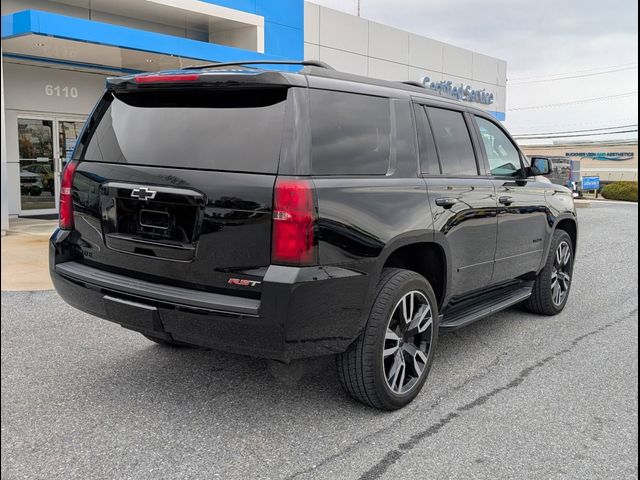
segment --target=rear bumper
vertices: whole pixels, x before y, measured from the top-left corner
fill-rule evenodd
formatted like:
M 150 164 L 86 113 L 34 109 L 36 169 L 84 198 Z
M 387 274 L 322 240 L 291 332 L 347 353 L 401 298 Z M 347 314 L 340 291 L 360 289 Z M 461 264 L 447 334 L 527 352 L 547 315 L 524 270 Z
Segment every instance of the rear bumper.
M 69 232 L 57 230 L 50 240 L 50 274 L 56 290 L 67 303 L 83 311 L 119 324 L 126 328 L 157 337 L 230 352 L 285 361 L 293 359 L 343 352 L 357 338 L 364 324 L 368 287 L 368 275 L 337 267 L 294 267 L 270 266 L 263 280 L 261 300 L 198 291 L 158 284 L 111 273 L 85 265 L 68 243 Z

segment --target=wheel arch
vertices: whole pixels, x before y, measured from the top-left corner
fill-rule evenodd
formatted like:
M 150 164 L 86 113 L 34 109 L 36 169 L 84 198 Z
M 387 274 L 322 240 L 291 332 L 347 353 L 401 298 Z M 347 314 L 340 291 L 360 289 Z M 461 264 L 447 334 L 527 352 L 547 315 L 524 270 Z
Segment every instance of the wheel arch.
M 538 270 L 538 274 L 543 267 L 549 254 L 551 246 L 551 239 L 556 230 L 561 230 L 567 232 L 571 239 L 573 245 L 574 255 L 577 250 L 578 234 L 578 226 L 576 218 L 573 213 L 567 213 L 557 216 L 549 232 L 549 236 L 546 242 L 545 250 Z
M 380 256 L 379 267 L 381 273 L 383 268 L 390 267 L 400 268 L 416 272 L 423 276 L 428 280 L 436 296 L 440 308 L 446 298 L 447 288 L 450 283 L 450 270 L 449 265 L 450 259 L 446 246 L 434 240 L 433 235 L 421 236 L 415 237 L 406 237 L 398 240 L 388 245 Z
M 562 230 L 567 232 L 571 238 L 574 254 L 577 249 L 578 235 L 578 228 L 577 223 L 574 217 L 568 217 L 568 216 L 558 220 L 555 225 L 554 230 Z

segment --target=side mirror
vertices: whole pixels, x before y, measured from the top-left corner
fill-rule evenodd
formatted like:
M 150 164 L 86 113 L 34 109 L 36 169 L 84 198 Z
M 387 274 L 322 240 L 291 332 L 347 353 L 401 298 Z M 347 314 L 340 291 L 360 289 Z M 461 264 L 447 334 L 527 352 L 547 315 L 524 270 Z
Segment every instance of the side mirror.
M 531 160 L 531 170 L 534 175 L 544 176 L 552 174 L 552 164 L 550 159 L 545 157 L 533 157 Z

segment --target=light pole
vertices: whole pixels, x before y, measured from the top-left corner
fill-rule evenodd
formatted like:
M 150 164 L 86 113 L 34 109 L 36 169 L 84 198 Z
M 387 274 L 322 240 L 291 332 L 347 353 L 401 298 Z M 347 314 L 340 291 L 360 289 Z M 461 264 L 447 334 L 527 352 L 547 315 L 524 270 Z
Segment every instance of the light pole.
M 361 9 L 361 0 L 357 0 L 357 16 L 360 17 Z

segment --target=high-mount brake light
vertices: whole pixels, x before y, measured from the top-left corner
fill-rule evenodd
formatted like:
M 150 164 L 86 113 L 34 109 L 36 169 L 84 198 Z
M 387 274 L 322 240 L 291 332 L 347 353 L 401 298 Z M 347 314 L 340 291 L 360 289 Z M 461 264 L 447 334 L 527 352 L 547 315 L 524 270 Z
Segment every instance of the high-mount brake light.
M 292 265 L 306 265 L 313 264 L 315 260 L 314 227 L 316 217 L 315 210 L 313 188 L 310 180 L 280 178 L 276 181 L 274 193 L 272 231 L 272 262 Z
M 144 75 L 145 74 L 134 77 L 137 84 L 154 83 L 176 83 L 197 81 L 201 78 L 199 74 L 160 74 Z
M 78 162 L 74 160 L 67 163 L 62 173 L 60 194 L 59 199 L 59 228 L 66 230 L 70 230 L 74 228 L 74 216 L 73 205 L 72 188 L 74 176 L 78 166 Z

